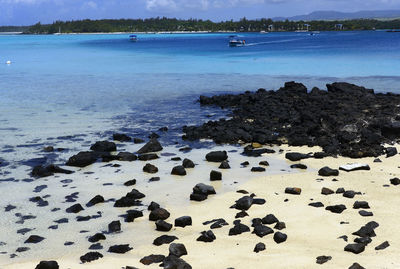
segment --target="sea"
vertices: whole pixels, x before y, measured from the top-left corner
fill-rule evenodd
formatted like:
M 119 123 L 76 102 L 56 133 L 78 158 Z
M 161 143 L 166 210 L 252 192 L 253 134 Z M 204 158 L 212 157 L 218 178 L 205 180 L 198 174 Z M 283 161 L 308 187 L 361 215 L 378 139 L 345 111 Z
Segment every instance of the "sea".
M 252 91 L 262 88 L 269 90 L 279 89 L 286 81 L 296 81 L 305 84 L 310 91 L 314 87 L 325 89 L 325 84 L 340 81 L 345 81 L 373 89 L 377 92 L 389 92 L 400 93 L 400 34 L 381 31 L 346 31 L 342 32 L 321 32 L 316 34 L 288 32 L 258 33 L 238 33 L 238 38 L 246 40 L 246 46 L 232 47 L 228 45 L 230 33 L 150 34 L 138 34 L 138 42 L 131 42 L 127 34 L 0 35 L 0 191 L 31 192 L 32 184 L 16 184 L 33 182 L 30 173 L 33 166 L 53 163 L 61 165 L 72 155 L 89 148 L 97 140 L 111 140 L 113 133 L 124 133 L 130 136 L 145 139 L 153 132 L 158 134 L 163 145 L 198 148 L 213 144 L 209 141 L 191 142 L 181 140 L 183 125 L 198 125 L 204 122 L 230 116 L 229 111 L 213 107 L 201 107 L 198 102 L 199 96 Z M 9 227 L 14 225 L 11 220 L 2 218 L 1 225 Z M 46 146 L 53 146 L 56 150 L 50 153 L 42 151 Z M 4 207 L 11 201 L 3 201 L 0 206 Z M 168 127 L 168 132 L 159 130 L 163 127 Z M 15 197 L 9 192 L 7 197 Z

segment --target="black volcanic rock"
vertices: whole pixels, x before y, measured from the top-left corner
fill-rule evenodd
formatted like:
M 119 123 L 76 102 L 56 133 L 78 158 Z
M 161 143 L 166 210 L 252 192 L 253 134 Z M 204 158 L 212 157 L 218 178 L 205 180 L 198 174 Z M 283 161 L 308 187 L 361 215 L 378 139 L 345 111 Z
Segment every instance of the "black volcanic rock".
M 269 228 L 268 226 L 262 225 L 258 225 L 254 227 L 254 229 L 252 233 L 253 233 L 262 238 L 263 237 L 269 234 L 270 234 L 274 233 L 273 229 Z
M 396 177 L 397 178 L 394 178 L 390 179 L 391 184 L 396 186 L 399 185 L 400 185 L 400 179 Z
M 114 142 L 104 141 L 99 141 L 90 147 L 91 150 L 101 152 L 109 152 L 116 151 L 116 145 Z
M 67 213 L 78 213 L 83 210 L 85 209 L 80 205 L 82 204 L 77 203 L 79 204 L 75 204 L 68 208 L 66 210 Z
M 108 231 L 109 233 L 113 233 L 120 232 L 121 230 L 121 223 L 118 219 L 118 221 L 112 221 L 112 222 L 108 224 Z
M 201 138 L 212 139 L 217 143 L 229 143 L 236 144 L 240 142 L 266 144 L 280 144 L 284 142 L 291 146 L 320 146 L 327 155 L 333 156 L 338 154 L 353 158 L 374 157 L 387 153 L 382 145 L 393 141 L 400 137 L 400 123 L 397 117 L 399 111 L 400 95 L 389 93 L 385 94 L 379 93 L 375 94 L 373 90 L 343 82 L 327 84 L 327 91 L 314 88 L 310 91 L 302 84 L 294 82 L 287 82 L 284 86 L 275 91 L 268 91 L 261 89 L 255 92 L 247 92 L 240 94 L 226 94 L 210 97 L 200 96 L 200 106 L 216 106 L 231 110 L 229 119 L 222 119 L 215 121 L 209 121 L 200 126 L 183 126 L 183 139 L 196 140 Z
M 162 264 L 159 266 L 167 269 L 192 269 L 191 265 L 190 265 L 185 261 L 184 260 L 173 255 L 169 255 L 164 259 Z
M 143 212 L 138 210 L 128 210 L 124 216 L 125 218 L 125 222 L 134 222 L 135 219 L 141 217 L 143 217 Z
M 357 263 L 353 263 L 348 269 L 365 269 L 365 268 L 361 266 L 361 265 Z
M 279 222 L 279 221 L 273 214 L 269 214 L 267 215 L 263 218 L 261 220 L 263 224 L 271 224 Z
M 36 235 L 32 235 L 23 243 L 30 243 L 35 244 L 40 242 L 44 240 L 46 238 Z
M 152 211 L 151 212 L 149 216 L 149 220 L 151 221 L 164 220 L 168 218 L 169 218 L 170 214 L 166 209 L 162 208 L 157 208 Z
M 69 174 L 74 173 L 73 171 L 60 168 L 61 167 L 52 164 L 45 166 L 41 165 L 35 166 L 32 171 L 31 174 L 33 177 L 45 177 L 50 176 L 55 174 L 53 173 L 58 173 Z
M 346 251 L 351 252 L 355 254 L 358 254 L 364 251 L 365 249 L 365 245 L 360 243 L 355 243 L 357 244 L 349 244 L 343 249 Z
M 187 174 L 185 169 L 184 166 L 181 165 L 173 167 L 172 171 L 171 172 L 172 175 L 176 175 L 183 176 Z
M 140 154 L 138 155 L 138 159 L 141 161 L 147 161 L 152 160 L 159 159 L 159 156 L 157 154 L 153 153 L 148 153 L 146 154 Z
M 132 140 L 132 138 L 125 134 L 118 133 L 114 133 L 116 134 L 113 134 L 113 140 L 116 140 L 122 142 L 127 142 Z
M 325 209 L 332 212 L 332 213 L 336 213 L 340 214 L 341 213 L 345 210 L 346 210 L 346 206 L 342 204 L 338 205 L 330 206 L 327 206 Z
M 259 243 L 257 243 L 253 251 L 257 253 L 261 251 L 264 251 L 266 248 L 265 244 L 261 242 Z
M 229 230 L 229 236 L 237 235 L 241 234 L 245 232 L 249 232 L 250 230 L 251 229 L 247 226 L 241 223 L 240 220 L 235 220 L 234 223 L 234 227 Z
M 99 203 L 103 203 L 105 201 L 103 196 L 99 195 L 97 195 L 91 199 L 86 205 L 88 207 L 94 206 L 95 205 Z
M 222 161 L 219 167 L 219 169 L 230 169 L 231 168 L 228 162 L 227 161 L 223 161 L 223 163 Z
M 182 162 L 182 166 L 185 168 L 194 168 L 195 166 L 195 165 L 192 160 L 185 158 Z
M 288 187 L 286 188 L 285 189 L 285 193 L 290 194 L 296 195 L 300 195 L 301 193 L 301 188 L 293 187 Z
M 375 250 L 381 250 L 385 249 L 390 246 L 389 242 L 387 241 L 384 242 L 379 245 L 375 247 Z
M 316 259 L 316 263 L 319 264 L 323 264 L 327 262 L 333 258 L 330 256 L 318 256 Z
M 290 160 L 291 161 L 301 161 L 299 160 L 310 158 L 310 155 L 306 154 L 299 153 L 295 152 L 289 152 L 285 154 L 285 158 Z
M 253 197 L 249 196 L 243 196 L 243 197 L 237 200 L 235 204 L 235 208 L 239 210 L 248 210 L 251 206 L 253 203 Z
M 114 253 L 123 254 L 133 249 L 133 248 L 128 245 L 130 244 L 119 244 L 121 245 L 116 245 L 110 246 L 108 252 Z
M 163 255 L 157 255 L 151 254 L 153 255 L 146 256 L 141 259 L 140 262 L 145 265 L 149 265 L 155 263 L 161 263 L 165 258 L 165 256 Z
M 215 151 L 208 153 L 206 156 L 206 160 L 210 162 L 221 162 L 227 160 L 228 156 L 226 151 Z
M 192 224 L 192 218 L 189 216 L 183 216 L 181 217 L 180 217 L 176 219 L 175 220 L 175 226 L 178 227 L 182 227 L 184 228 L 186 226 L 191 226 Z
M 80 257 L 81 262 L 84 263 L 93 261 L 104 257 L 103 256 L 101 253 L 97 252 L 89 252 L 84 255 Z
M 356 201 L 355 203 L 354 201 L 353 208 L 354 209 L 359 209 L 361 208 L 365 209 L 369 209 L 370 207 L 368 203 L 369 202 L 363 201 Z
M 275 242 L 279 244 L 286 241 L 287 239 L 287 235 L 283 233 L 279 232 L 275 232 L 274 236 L 273 238 Z
M 175 236 L 163 235 L 158 237 L 153 241 L 153 243 L 154 245 L 159 246 L 164 244 L 168 244 L 179 238 Z
M 326 166 L 322 168 L 318 171 L 318 174 L 321 176 L 337 176 L 339 175 L 339 171 L 336 169 L 332 169 Z
M 59 266 L 57 262 L 55 261 L 42 261 L 34 268 L 37 269 L 59 269 Z
M 158 172 L 158 168 L 155 166 L 149 163 L 148 163 L 143 167 L 143 171 L 148 173 L 152 173 L 153 174 Z
M 212 231 L 210 229 L 209 231 L 205 231 L 201 232 L 201 234 L 197 239 L 197 241 L 208 242 L 213 242 L 216 238 L 216 237 Z
M 137 153 L 141 154 L 145 153 L 161 151 L 163 148 L 159 142 L 156 138 L 151 138 L 149 142 L 145 144 L 142 148 L 137 151 Z
M 210 173 L 210 181 L 218 181 L 222 180 L 222 173 L 218 171 L 212 170 Z
M 187 255 L 187 251 L 185 246 L 183 244 L 177 243 L 171 243 L 169 247 L 169 255 L 174 255 L 172 256 L 180 257 L 184 255 Z
M 122 161 L 126 161 L 131 162 L 137 160 L 138 157 L 134 154 L 129 152 L 120 152 L 116 155 L 117 159 L 117 160 Z
M 102 156 L 100 154 L 96 152 L 91 152 L 87 151 L 85 152 L 80 152 L 77 154 L 70 157 L 66 164 L 67 166 L 84 167 L 89 165 L 95 163 L 98 158 Z
M 173 225 L 163 220 L 158 220 L 155 222 L 156 226 L 156 230 L 159 231 L 164 231 L 166 232 L 171 230 Z
M 104 234 L 100 233 L 96 233 L 96 234 L 88 238 L 88 241 L 92 243 L 98 242 L 98 241 L 102 240 L 106 240 L 106 238 Z

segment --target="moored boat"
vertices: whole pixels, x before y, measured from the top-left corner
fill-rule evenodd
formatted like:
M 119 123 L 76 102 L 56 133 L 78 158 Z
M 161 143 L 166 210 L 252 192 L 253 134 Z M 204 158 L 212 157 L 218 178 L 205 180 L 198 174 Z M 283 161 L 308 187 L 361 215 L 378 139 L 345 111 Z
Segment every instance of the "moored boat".
M 130 35 L 129 38 L 130 41 L 136 42 L 137 40 L 137 36 L 135 35 Z

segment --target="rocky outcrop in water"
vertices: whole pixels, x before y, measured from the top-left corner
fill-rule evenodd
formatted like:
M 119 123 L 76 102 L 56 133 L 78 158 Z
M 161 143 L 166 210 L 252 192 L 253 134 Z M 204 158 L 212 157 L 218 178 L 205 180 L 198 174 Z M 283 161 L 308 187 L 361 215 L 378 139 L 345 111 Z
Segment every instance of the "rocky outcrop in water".
M 232 109 L 232 118 L 215 121 L 210 121 L 200 126 L 182 127 L 185 134 L 183 138 L 189 140 L 195 140 L 208 137 L 218 143 L 256 142 L 262 144 L 288 144 L 292 146 L 321 146 L 325 153 L 332 155 L 338 154 L 354 158 L 377 156 L 387 154 L 382 144 L 400 138 L 400 106 L 400 95 L 389 93 L 384 94 L 380 93 L 375 94 L 373 90 L 347 83 L 339 83 L 327 84 L 327 91 L 315 88 L 310 91 L 301 83 L 287 82 L 285 86 L 276 91 L 268 91 L 261 89 L 255 92 L 247 92 L 235 95 L 230 94 L 210 97 L 201 96 L 199 101 L 201 105 L 210 105 Z

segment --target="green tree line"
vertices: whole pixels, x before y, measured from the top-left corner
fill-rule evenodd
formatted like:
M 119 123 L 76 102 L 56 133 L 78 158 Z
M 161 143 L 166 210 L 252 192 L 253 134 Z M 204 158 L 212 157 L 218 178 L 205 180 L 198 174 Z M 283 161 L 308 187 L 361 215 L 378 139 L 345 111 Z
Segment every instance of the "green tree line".
M 400 29 L 400 19 L 390 20 L 359 19 L 353 20 L 327 21 L 273 21 L 270 19 L 264 19 L 250 20 L 243 18 L 237 21 L 230 20 L 230 21 L 213 22 L 209 20 L 193 19 L 183 20 L 174 18 L 158 17 L 157 18 L 141 19 L 114 19 L 94 20 L 56 21 L 51 24 L 41 24 L 40 22 L 30 27 L 24 32 L 28 34 L 52 34 L 60 32 L 62 33 L 119 32 L 149 32 L 172 31 L 207 31 L 214 32 L 223 31 L 246 32 L 273 31 L 293 31 L 303 29 L 307 29 L 315 31 L 354 30 L 393 29 Z

